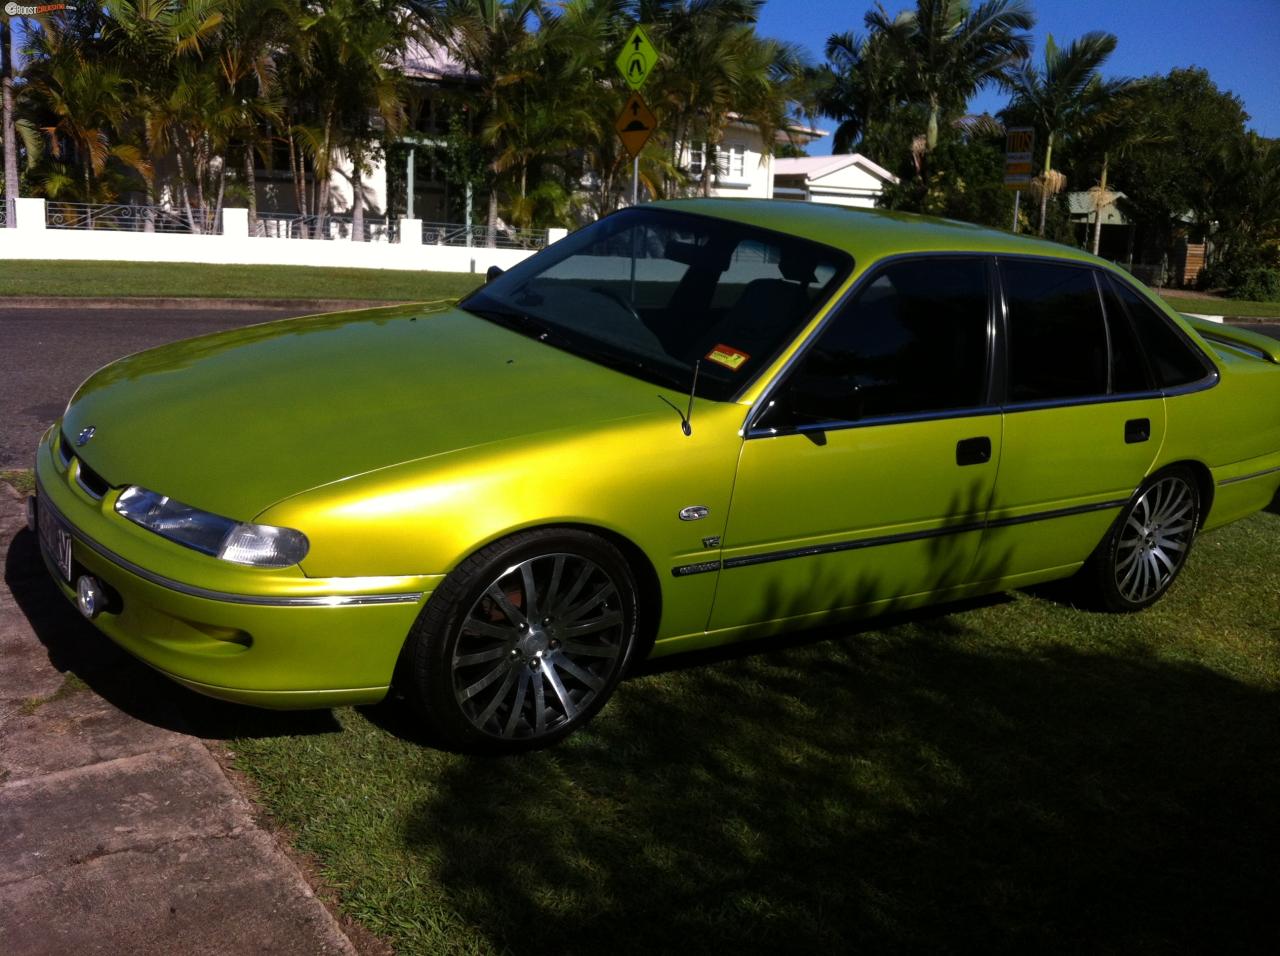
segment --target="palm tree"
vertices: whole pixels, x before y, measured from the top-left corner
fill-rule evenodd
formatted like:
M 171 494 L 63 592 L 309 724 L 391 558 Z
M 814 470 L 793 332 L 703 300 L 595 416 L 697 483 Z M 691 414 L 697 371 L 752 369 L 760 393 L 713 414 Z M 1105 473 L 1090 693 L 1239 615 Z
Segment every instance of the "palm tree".
M 786 127 L 795 93 L 793 84 L 805 73 L 805 65 L 797 47 L 757 36 L 754 26 L 764 0 L 672 0 L 638 7 L 642 17 L 651 6 L 661 58 L 653 96 L 671 133 L 672 164 L 678 164 L 680 149 L 700 137 L 705 147 L 700 187 L 705 195 L 710 193 L 715 154 L 734 115 L 759 128 L 765 153 L 772 152 L 777 134 Z
M 816 107 L 819 112 L 838 122 L 833 139 L 833 153 L 851 153 L 859 146 L 873 141 L 881 123 L 903 105 L 903 65 L 886 34 L 878 31 L 861 38 L 850 31 L 829 36 L 825 48 L 826 60 L 817 77 Z
M 278 52 L 292 45 L 301 15 L 299 0 L 259 0 L 238 6 L 231 13 L 223 30 L 217 58 L 222 79 L 233 98 L 235 117 L 233 121 L 233 137 L 243 144 L 243 171 L 250 227 L 254 229 L 257 219 L 255 161 L 258 154 L 267 152 L 271 132 L 282 124 L 283 106 L 277 83 Z M 230 156 L 224 158 L 224 168 L 230 164 Z
M 1102 209 L 1114 196 L 1107 191 L 1111 159 L 1124 160 L 1141 147 L 1170 141 L 1171 135 L 1154 127 L 1148 114 L 1138 108 L 1134 95 L 1142 91 L 1142 80 L 1110 95 L 1095 89 L 1095 94 L 1107 97 L 1106 101 L 1098 104 L 1094 120 L 1085 132 L 1082 147 L 1085 153 L 1092 156 L 1101 155 L 1100 177 L 1095 194 L 1095 213 L 1092 233 L 1091 250 L 1096 256 L 1100 249 Z
M 78 187 L 84 202 L 111 197 L 98 189 L 98 181 L 113 158 L 147 180 L 152 174 L 151 164 L 136 146 L 122 141 L 117 132 L 127 123 L 129 110 L 128 79 L 105 57 L 93 55 L 91 49 L 78 42 L 78 35 L 51 20 L 35 38 L 33 62 L 26 75 L 31 95 L 40 102 L 42 132 L 53 160 L 78 164 Z
M 13 82 L 13 48 L 15 31 L 11 29 L 10 16 L 0 21 L 0 85 L 2 89 L 0 96 L 0 106 L 2 110 L 4 165 L 4 194 L 6 209 L 5 225 L 9 228 L 16 228 L 15 203 L 19 188 L 17 157 L 17 122 L 15 114 L 15 100 Z
M 140 134 L 149 162 L 172 155 L 177 168 L 176 193 L 191 232 L 202 232 L 213 227 L 225 190 L 225 147 L 236 116 L 235 101 L 218 76 L 216 60 L 206 58 L 207 51 L 221 46 L 227 18 L 236 12 L 240 0 L 189 0 L 179 5 L 158 0 L 111 0 L 106 8 L 110 16 L 101 31 L 106 53 L 127 79 L 130 99 L 142 129 Z M 155 182 L 147 178 L 148 202 L 155 205 L 158 198 Z M 210 214 L 205 197 L 216 189 L 216 209 Z
M 1009 80 L 1015 96 L 1004 114 L 1010 118 L 1029 117 L 1044 136 L 1045 147 L 1040 194 L 1039 235 L 1044 235 L 1052 168 L 1052 156 L 1055 143 L 1080 135 L 1100 119 L 1105 105 L 1132 83 L 1127 78 L 1103 82 L 1099 72 L 1101 66 L 1115 49 L 1117 41 L 1114 35 L 1103 32 L 1090 32 L 1075 40 L 1064 50 L 1049 36 L 1046 41 L 1042 69 L 1028 60 Z
M 992 82 L 1007 86 L 1018 66 L 1029 56 L 1029 36 L 1024 32 L 1034 25 L 1034 16 L 1025 0 L 988 0 L 971 9 L 965 0 L 916 0 L 916 8 L 889 18 L 882 5 L 865 16 L 868 28 L 883 35 L 903 65 L 903 76 L 910 96 L 924 104 L 928 113 L 924 144 L 927 152 L 937 147 L 940 123 L 944 114 L 962 112 L 966 103 L 980 89 Z
M 330 176 L 339 148 L 345 151 L 352 166 L 352 239 L 364 240 L 364 203 L 363 176 L 375 142 L 374 117 L 380 119 L 382 137 L 399 132 L 406 119 L 403 79 L 396 64 L 405 50 L 411 25 L 398 0 L 318 0 L 315 13 L 303 18 L 301 33 L 304 42 L 306 71 L 318 109 L 318 127 L 307 135 L 321 188 L 317 204 L 316 236 L 322 233 L 329 200 Z
M 510 77 L 519 75 L 519 60 L 525 53 L 531 21 L 545 22 L 547 15 L 541 0 L 445 0 L 444 12 L 436 26 L 436 38 L 474 79 L 474 95 L 491 115 L 497 112 L 502 98 L 509 92 Z M 488 202 L 488 245 L 495 245 L 498 213 L 497 183 L 490 183 Z M 500 155 L 502 134 L 495 127 L 487 136 Z

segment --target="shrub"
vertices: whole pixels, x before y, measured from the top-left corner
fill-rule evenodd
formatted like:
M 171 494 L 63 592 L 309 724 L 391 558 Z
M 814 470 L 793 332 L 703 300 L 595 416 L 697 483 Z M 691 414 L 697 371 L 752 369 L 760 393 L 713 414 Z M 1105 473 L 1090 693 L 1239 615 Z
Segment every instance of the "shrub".
M 1229 291 L 1232 296 L 1243 299 L 1257 301 L 1280 301 L 1280 269 L 1258 266 L 1242 271 L 1229 286 Z

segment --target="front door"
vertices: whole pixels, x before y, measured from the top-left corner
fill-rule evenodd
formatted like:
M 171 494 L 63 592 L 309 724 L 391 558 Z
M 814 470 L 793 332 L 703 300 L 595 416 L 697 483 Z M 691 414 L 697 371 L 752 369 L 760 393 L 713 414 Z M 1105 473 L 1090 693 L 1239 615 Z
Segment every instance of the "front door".
M 899 260 L 879 268 L 828 321 L 766 397 L 744 443 L 723 543 L 723 564 L 709 627 L 713 632 L 758 622 L 809 617 L 810 622 L 851 607 L 913 603 L 923 595 L 940 594 L 970 580 L 1001 453 L 1001 415 L 990 399 L 991 319 L 987 262 L 978 257 L 935 256 Z

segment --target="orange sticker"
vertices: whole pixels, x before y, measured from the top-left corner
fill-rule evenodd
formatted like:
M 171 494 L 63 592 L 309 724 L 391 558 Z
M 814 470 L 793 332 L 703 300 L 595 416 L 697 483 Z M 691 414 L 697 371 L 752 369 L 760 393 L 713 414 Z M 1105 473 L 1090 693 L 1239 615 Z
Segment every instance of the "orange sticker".
M 707 359 L 735 371 L 739 370 L 743 364 L 749 360 L 749 354 L 722 344 L 718 344 L 704 357 Z

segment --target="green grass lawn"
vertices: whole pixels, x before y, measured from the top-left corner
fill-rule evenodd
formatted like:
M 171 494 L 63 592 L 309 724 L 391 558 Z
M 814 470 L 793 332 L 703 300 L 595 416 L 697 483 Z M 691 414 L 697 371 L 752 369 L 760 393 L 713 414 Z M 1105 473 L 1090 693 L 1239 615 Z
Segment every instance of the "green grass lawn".
M 304 299 L 350 299 L 400 301 L 421 301 L 461 297 L 483 282 L 483 276 L 469 274 L 350 268 L 338 268 L 76 261 L 8 261 L 0 262 L 0 296 L 47 296 L 114 297 L 121 296 Z
M 0 481 L 5 481 L 12 485 L 18 491 L 27 494 L 32 494 L 35 490 L 34 473 L 30 470 L 18 469 L 16 470 L 0 470 Z
M 1220 298 L 1186 298 L 1173 295 L 1162 295 L 1163 300 L 1178 311 L 1202 314 L 1257 318 L 1280 318 L 1280 302 L 1258 302 L 1247 300 Z
M 479 759 L 443 753 L 416 742 L 412 725 L 394 707 L 337 710 L 338 732 L 234 740 L 237 764 L 255 781 L 270 812 L 316 860 L 348 913 L 407 953 L 991 952 L 1208 952 L 1275 937 L 1280 868 L 1280 501 L 1271 510 L 1200 539 L 1181 581 L 1159 606 L 1140 615 L 1112 616 L 1075 610 L 1046 593 L 1021 593 L 824 635 L 801 634 L 724 653 L 668 661 L 628 680 L 594 725 L 559 748 L 516 759 Z

